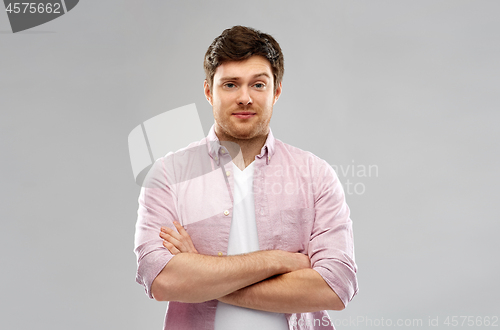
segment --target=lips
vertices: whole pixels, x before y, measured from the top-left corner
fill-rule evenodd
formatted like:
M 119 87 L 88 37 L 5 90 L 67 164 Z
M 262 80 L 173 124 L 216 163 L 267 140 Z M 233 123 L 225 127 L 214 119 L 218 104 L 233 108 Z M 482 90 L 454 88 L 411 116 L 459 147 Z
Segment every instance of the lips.
M 231 114 L 237 118 L 243 119 L 247 119 L 253 117 L 255 114 L 256 113 L 244 111 L 242 112 L 233 113 Z

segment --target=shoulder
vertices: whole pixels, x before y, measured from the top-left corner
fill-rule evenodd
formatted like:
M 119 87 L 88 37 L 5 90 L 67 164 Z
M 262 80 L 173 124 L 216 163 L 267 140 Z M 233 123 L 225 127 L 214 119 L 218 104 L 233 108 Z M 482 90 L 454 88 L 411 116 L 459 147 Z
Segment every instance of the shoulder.
M 155 161 L 161 161 L 165 164 L 176 164 L 195 161 L 196 159 L 200 160 L 201 158 L 205 159 L 208 155 L 208 150 L 207 139 L 203 138 L 202 140 L 193 142 L 186 146 L 175 151 L 171 151 L 162 157 L 161 157 Z
M 280 162 L 283 162 L 287 164 L 295 164 L 299 165 L 306 166 L 317 171 L 321 169 L 325 170 L 329 168 L 333 171 L 332 167 L 323 159 L 309 151 L 304 150 L 286 143 L 278 139 L 275 139 L 275 154 L 274 156 L 278 158 Z
M 317 196 L 324 193 L 333 191 L 342 192 L 342 187 L 339 178 L 331 165 L 326 161 L 313 153 L 291 145 L 276 139 L 275 144 L 274 163 L 271 159 L 272 166 L 284 167 L 283 172 L 300 176 L 300 180 L 312 185 L 314 191 Z
M 286 173 L 300 173 L 301 178 L 319 187 L 337 185 L 339 182 L 339 178 L 330 164 L 326 161 L 313 153 L 291 145 L 284 142 L 278 139 L 275 139 L 275 151 L 271 161 L 272 169 L 276 166 L 286 171 Z
M 202 140 L 190 143 L 190 144 L 176 151 L 172 151 L 159 158 L 154 162 L 153 166 L 148 175 L 155 181 L 172 185 L 173 184 L 187 181 L 211 172 L 213 168 L 210 156 L 208 150 L 207 139 L 203 138 Z M 160 180 L 157 178 L 163 178 Z

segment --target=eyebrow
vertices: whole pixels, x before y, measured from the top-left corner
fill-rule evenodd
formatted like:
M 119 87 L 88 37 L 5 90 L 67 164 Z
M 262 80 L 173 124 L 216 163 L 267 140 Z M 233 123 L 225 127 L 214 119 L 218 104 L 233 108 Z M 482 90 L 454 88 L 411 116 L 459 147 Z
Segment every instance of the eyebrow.
M 267 72 L 261 72 L 263 73 L 259 73 L 252 76 L 252 79 L 258 78 L 259 77 L 264 76 L 270 79 L 271 78 Z M 224 77 L 220 78 L 220 81 L 235 80 L 237 80 L 235 81 L 242 79 L 239 77 Z

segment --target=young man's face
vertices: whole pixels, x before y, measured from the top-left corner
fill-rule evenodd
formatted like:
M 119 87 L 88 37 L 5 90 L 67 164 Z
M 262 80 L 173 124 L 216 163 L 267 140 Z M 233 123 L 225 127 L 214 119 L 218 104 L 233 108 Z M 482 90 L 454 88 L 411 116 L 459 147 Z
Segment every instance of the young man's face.
M 217 68 L 214 77 L 212 91 L 205 80 L 204 88 L 207 99 L 212 106 L 215 122 L 215 130 L 220 140 L 249 139 L 267 135 L 274 105 L 281 93 L 281 82 L 274 93 L 273 75 L 270 63 L 267 59 L 261 56 L 253 56 L 243 61 L 233 61 L 224 63 Z

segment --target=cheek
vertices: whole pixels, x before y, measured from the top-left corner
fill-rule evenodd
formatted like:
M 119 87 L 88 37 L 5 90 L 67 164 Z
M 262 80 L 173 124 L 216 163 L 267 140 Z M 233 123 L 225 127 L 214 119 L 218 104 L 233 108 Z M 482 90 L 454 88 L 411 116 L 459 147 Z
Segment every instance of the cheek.
M 220 102 L 219 98 L 217 96 L 213 96 L 212 99 L 212 108 L 214 116 L 219 112 L 220 106 L 221 105 Z
M 260 99 L 262 104 L 264 104 L 269 107 L 273 105 L 275 98 L 274 100 L 274 95 L 271 93 L 267 94 L 266 92 L 266 95 L 262 95 L 262 97 Z
M 228 104 L 228 99 L 227 97 L 223 97 L 219 94 L 218 93 L 214 95 L 212 101 L 213 106 L 218 108 L 219 109 L 223 108 L 224 106 Z
M 264 109 L 270 114 L 272 111 L 272 110 L 274 103 L 274 98 L 272 97 L 267 97 L 260 103 L 262 104 Z

